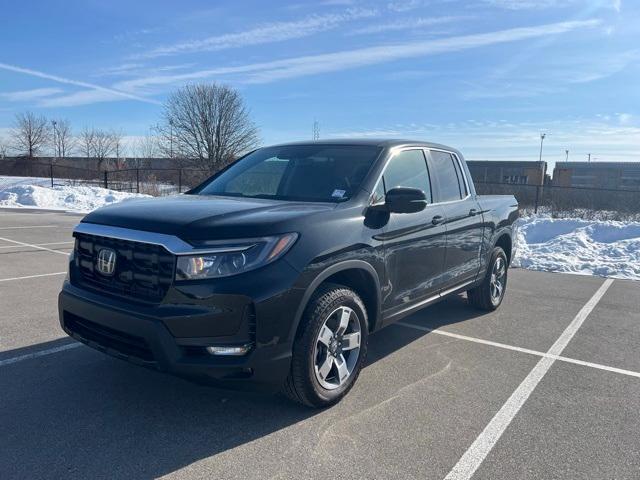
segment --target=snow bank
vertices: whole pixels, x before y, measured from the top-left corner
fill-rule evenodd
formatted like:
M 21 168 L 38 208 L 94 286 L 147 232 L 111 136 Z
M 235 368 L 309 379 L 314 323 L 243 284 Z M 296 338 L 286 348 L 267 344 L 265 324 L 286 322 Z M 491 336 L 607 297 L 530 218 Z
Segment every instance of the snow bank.
M 627 222 L 530 217 L 518 219 L 518 228 L 516 236 L 517 251 L 513 261 L 514 266 L 528 269 L 589 275 L 595 275 L 626 279 L 640 280 L 640 222 Z
M 18 184 L 0 189 L 0 207 L 21 207 L 58 210 L 88 212 L 100 207 L 133 198 L 150 197 L 146 195 L 122 192 L 91 186 L 66 186 L 46 187 L 35 185 Z

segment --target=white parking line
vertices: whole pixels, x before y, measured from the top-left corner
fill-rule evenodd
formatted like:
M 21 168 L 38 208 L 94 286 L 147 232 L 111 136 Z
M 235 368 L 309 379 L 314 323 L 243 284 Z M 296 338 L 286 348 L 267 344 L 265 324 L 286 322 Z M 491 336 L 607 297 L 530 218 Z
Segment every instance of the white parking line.
M 82 343 L 75 342 L 77 343 L 66 344 L 61 346 L 35 352 L 6 359 L 0 361 L 0 367 L 16 363 L 22 361 L 30 359 L 36 358 L 71 349 L 76 348 L 83 345 Z
M 34 278 L 52 276 L 65 274 L 68 272 L 64 271 L 62 272 L 58 272 L 43 274 L 32 275 L 26 276 L 7 278 L 0 279 L 0 282 L 5 282 L 19 280 Z
M 518 352 L 534 355 L 540 357 L 545 357 L 564 362 L 593 368 L 634 377 L 640 378 L 640 372 L 622 369 L 592 362 L 588 362 L 564 356 L 551 354 L 535 350 L 515 346 L 487 340 L 479 338 L 462 335 L 438 329 L 432 329 L 419 325 L 402 322 L 398 322 L 393 325 L 397 325 L 428 332 L 457 339 Z
M 467 450 L 445 478 L 445 480 L 466 480 L 470 479 L 500 438 L 515 416 L 553 364 L 556 359 L 550 356 L 543 356 L 536 365 L 509 398 Z M 588 316 L 614 281 L 608 278 L 578 313 L 569 325 L 546 353 L 555 356 L 559 356 Z
M 59 245 L 72 244 L 75 242 L 71 241 L 65 241 L 61 242 L 53 242 L 47 243 L 35 244 L 33 245 L 37 247 L 42 246 Z M 0 249 L 5 249 L 18 248 L 22 246 L 20 245 L 10 245 L 8 246 L 0 246 Z
M 51 252 L 68 256 L 69 254 L 65 252 L 63 252 L 32 244 L 21 242 L 14 240 L 8 239 L 0 236 L 0 240 L 5 241 L 10 243 L 14 243 L 18 245 L 25 246 L 37 249 Z
M 4 227 L 0 227 L 0 230 L 7 230 L 20 229 L 41 228 L 51 228 L 58 227 L 58 225 L 35 225 L 33 226 L 20 226 Z

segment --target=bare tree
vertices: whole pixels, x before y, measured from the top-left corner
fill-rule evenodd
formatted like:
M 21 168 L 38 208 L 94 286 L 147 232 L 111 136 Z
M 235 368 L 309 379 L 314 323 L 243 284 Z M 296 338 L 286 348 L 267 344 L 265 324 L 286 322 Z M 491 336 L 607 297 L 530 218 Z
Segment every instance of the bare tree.
M 23 155 L 31 159 L 38 155 L 48 144 L 50 136 L 49 126 L 47 120 L 44 116 L 37 116 L 30 112 L 16 114 L 14 125 L 10 133 L 13 149 L 17 151 L 20 155 Z
M 126 155 L 126 153 L 122 151 L 123 147 L 122 141 L 124 136 L 122 131 L 111 130 L 109 133 L 114 143 L 115 149 L 115 155 L 117 160 L 119 161 L 121 157 Z M 125 153 L 125 155 L 122 154 Z
M 69 121 L 65 119 L 57 119 L 52 121 L 53 130 L 52 133 L 52 138 L 54 150 L 54 156 L 58 158 L 64 158 L 72 152 L 76 144 L 76 140 L 73 136 L 71 125 Z
M 112 131 L 108 131 L 97 129 L 93 130 L 92 153 L 92 157 L 98 160 L 98 169 L 101 170 L 106 169 L 108 158 L 116 154 L 121 139 L 120 135 Z
M 8 152 L 8 147 L 4 139 L 2 138 L 0 138 L 0 158 L 4 159 L 7 156 Z
M 122 138 L 120 134 L 113 131 L 109 131 L 85 127 L 81 133 L 80 138 L 81 147 L 84 154 L 87 158 L 93 158 L 97 160 L 97 169 L 102 170 L 107 168 L 107 162 L 110 157 L 117 153 Z
M 150 159 L 160 157 L 160 146 L 158 140 L 158 138 L 152 135 L 146 135 L 136 139 L 132 145 L 133 161 L 136 168 L 146 168 L 150 166 Z
M 238 92 L 230 87 L 213 83 L 188 85 L 170 95 L 165 105 L 161 124 L 158 129 L 164 155 L 189 159 L 192 165 L 214 171 L 220 169 L 243 153 L 256 147 L 258 143 L 258 130 L 250 118 L 248 110 Z
M 85 126 L 80 135 L 79 140 L 83 155 L 87 158 L 91 158 L 93 153 L 94 134 L 94 130 L 89 128 Z

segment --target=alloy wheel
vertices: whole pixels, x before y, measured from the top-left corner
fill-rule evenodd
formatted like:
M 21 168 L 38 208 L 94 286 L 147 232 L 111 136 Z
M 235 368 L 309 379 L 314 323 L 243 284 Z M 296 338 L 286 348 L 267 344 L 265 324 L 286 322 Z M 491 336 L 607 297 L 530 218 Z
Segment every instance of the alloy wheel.
M 506 276 L 506 261 L 500 256 L 498 256 L 495 261 L 492 269 L 490 281 L 490 291 L 492 302 L 495 304 L 500 301 L 504 291 Z
M 323 388 L 331 390 L 341 387 L 346 383 L 356 367 L 360 354 L 361 330 L 359 318 L 354 310 L 346 306 L 340 306 L 325 319 L 316 339 L 314 353 L 314 370 L 316 379 Z

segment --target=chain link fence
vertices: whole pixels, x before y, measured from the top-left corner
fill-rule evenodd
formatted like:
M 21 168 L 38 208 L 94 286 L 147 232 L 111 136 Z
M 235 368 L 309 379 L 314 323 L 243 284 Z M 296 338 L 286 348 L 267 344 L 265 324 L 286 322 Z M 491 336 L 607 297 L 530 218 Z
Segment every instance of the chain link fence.
M 6 165 L 0 165 L 0 190 L 11 186 L 32 184 L 51 187 L 67 185 L 73 186 L 80 185 L 95 186 L 120 191 L 147 194 L 155 196 L 178 194 L 195 187 L 211 175 L 210 171 L 186 168 L 129 168 L 110 170 L 101 170 L 81 168 L 51 163 L 28 161 Z
M 477 193 L 483 195 L 514 195 L 518 201 L 521 210 L 532 211 L 536 213 L 541 209 L 555 216 L 561 216 L 566 213 L 579 211 L 596 212 L 613 212 L 612 219 L 623 219 L 629 216 L 640 214 L 640 190 L 606 189 L 583 187 L 570 187 L 547 185 L 542 186 L 521 184 L 475 182 Z

